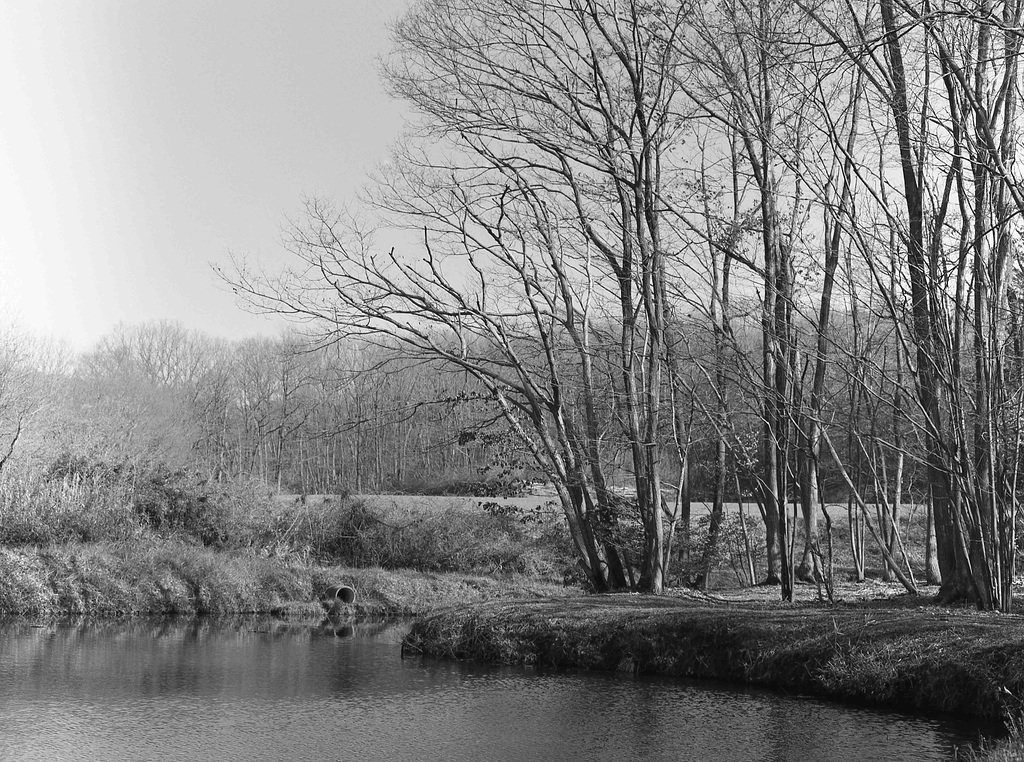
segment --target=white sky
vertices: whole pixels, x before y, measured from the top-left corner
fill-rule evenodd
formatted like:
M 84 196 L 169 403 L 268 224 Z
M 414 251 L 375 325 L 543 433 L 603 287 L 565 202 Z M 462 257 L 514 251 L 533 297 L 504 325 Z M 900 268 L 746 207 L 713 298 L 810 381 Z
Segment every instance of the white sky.
M 0 4 L 0 322 L 12 321 L 39 335 L 65 339 L 82 350 L 121 321 L 132 323 L 166 318 L 226 339 L 277 331 L 275 324 L 243 312 L 211 272 L 210 262 L 226 263 L 229 251 L 245 255 L 273 268 L 286 260 L 279 243 L 286 217 L 297 215 L 304 195 L 350 200 L 401 129 L 401 104 L 388 102 L 376 75 L 375 58 L 388 49 L 385 24 L 404 11 L 410 0 L 269 1 L 265 0 L 7 0 Z

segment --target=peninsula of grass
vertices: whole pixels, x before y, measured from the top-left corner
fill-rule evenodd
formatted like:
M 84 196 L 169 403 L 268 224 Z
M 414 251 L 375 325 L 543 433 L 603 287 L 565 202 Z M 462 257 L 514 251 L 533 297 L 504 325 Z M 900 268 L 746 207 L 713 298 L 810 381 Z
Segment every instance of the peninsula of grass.
M 880 604 L 876 602 L 830 608 L 731 604 L 700 597 L 611 595 L 529 601 L 496 601 L 440 612 L 416 621 L 404 644 L 406 651 L 442 658 L 475 660 L 495 664 L 529 664 L 552 669 L 612 670 L 720 680 L 910 711 L 950 713 L 998 721 L 1006 710 L 1017 712 L 1014 696 L 1024 696 L 1024 618 L 937 608 L 911 600 Z

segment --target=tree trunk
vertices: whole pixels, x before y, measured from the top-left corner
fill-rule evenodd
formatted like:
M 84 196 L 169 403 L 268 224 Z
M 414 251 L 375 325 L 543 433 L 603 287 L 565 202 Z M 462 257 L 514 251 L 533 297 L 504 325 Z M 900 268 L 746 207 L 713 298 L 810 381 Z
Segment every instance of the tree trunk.
M 935 526 L 932 502 L 930 497 L 926 502 L 926 520 L 925 561 L 926 583 L 930 585 L 941 585 L 941 575 L 937 559 Z

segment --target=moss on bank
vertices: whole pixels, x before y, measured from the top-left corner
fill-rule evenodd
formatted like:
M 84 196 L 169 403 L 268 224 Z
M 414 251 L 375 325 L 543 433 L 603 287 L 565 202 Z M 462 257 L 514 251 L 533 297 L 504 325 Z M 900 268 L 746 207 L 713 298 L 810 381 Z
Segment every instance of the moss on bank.
M 495 602 L 437 613 L 416 622 L 405 643 L 406 649 L 441 658 L 466 658 L 501 664 L 529 663 L 547 667 L 629 671 L 726 680 L 782 690 L 925 712 L 952 712 L 988 719 L 1001 719 L 1007 693 L 1024 696 L 1024 619 L 925 607 L 852 607 L 848 608 L 744 607 L 675 598 L 620 595 L 530 602 Z
M 261 613 L 319 616 L 325 612 L 320 602 L 331 584 L 345 583 L 357 589 L 356 601 L 344 614 L 378 617 L 417 614 L 452 605 L 512 597 L 569 594 L 558 586 L 515 575 L 499 578 L 453 573 L 430 573 L 407 570 L 355 569 L 266 556 L 246 551 L 220 551 L 180 542 L 145 539 L 129 543 L 95 543 L 0 549 L 0 614 L 49 618 L 72 615 L 120 616 Z

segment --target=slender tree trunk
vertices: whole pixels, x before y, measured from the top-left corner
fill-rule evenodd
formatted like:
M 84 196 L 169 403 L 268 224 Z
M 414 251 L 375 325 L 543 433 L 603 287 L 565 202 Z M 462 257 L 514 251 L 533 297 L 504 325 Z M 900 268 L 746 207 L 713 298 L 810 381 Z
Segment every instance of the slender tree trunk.
M 715 348 L 716 433 L 714 473 L 714 491 L 707 536 L 695 584 L 698 589 L 707 590 L 712 562 L 717 553 L 724 513 L 727 472 L 727 446 L 725 435 L 728 419 L 727 379 L 725 366 L 726 338 L 729 331 L 729 282 L 731 262 L 730 252 L 726 252 L 720 264 L 718 247 L 712 241 L 711 216 L 706 185 L 703 194 L 712 273 L 711 319 Z M 735 161 L 733 167 L 733 215 L 738 216 L 738 197 Z
M 969 586 L 963 565 L 959 562 L 957 546 L 965 539 L 960 536 L 957 515 L 959 503 L 944 462 L 944 427 L 941 412 L 944 394 L 938 365 L 942 349 L 933 306 L 939 303 L 930 275 L 924 243 L 924 209 L 911 124 L 899 23 L 896 17 L 893 0 L 879 0 L 892 85 L 891 104 L 897 134 L 909 228 L 907 239 L 907 258 L 911 292 L 911 308 L 917 357 L 917 391 L 923 416 L 927 474 L 932 496 L 937 545 L 937 558 L 943 580 L 938 599 L 947 602 L 965 597 Z
M 737 501 L 738 514 L 744 546 L 745 570 L 747 578 L 747 584 L 754 585 L 756 581 L 756 573 L 751 542 L 746 522 L 745 507 L 737 473 L 736 479 Z
M 941 585 L 941 575 L 937 559 L 935 526 L 932 502 L 930 496 L 926 502 L 926 528 L 925 551 L 925 562 L 926 582 L 930 585 Z

